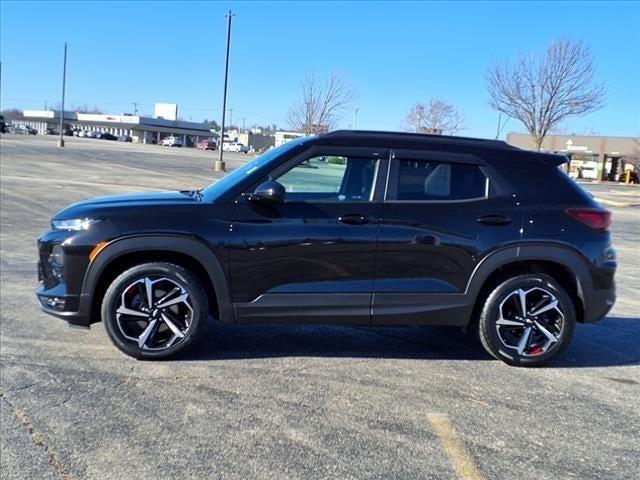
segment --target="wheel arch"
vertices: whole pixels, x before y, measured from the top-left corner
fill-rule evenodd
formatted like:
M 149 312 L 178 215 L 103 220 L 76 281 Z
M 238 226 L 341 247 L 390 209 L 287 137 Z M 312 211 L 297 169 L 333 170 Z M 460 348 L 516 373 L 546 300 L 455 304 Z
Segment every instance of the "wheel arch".
M 567 246 L 539 244 L 509 247 L 491 254 L 478 264 L 467 286 L 467 295 L 474 299 L 474 305 L 471 317 L 472 321 L 476 321 L 487 296 L 496 286 L 509 277 L 525 273 L 542 273 L 555 279 L 569 294 L 574 302 L 578 322 L 584 322 L 585 294 L 585 286 L 591 286 L 591 278 L 586 259 L 578 252 Z
M 175 263 L 192 271 L 202 283 L 208 297 L 211 314 L 226 322 L 236 322 L 230 300 L 227 278 L 220 262 L 204 242 L 194 237 L 179 235 L 137 235 L 113 240 L 103 247 L 90 264 L 85 275 L 82 288 L 83 295 L 87 295 L 90 303 L 91 323 L 97 323 L 100 318 L 100 304 L 109 285 L 117 275 L 128 268 L 137 264 L 155 261 Z

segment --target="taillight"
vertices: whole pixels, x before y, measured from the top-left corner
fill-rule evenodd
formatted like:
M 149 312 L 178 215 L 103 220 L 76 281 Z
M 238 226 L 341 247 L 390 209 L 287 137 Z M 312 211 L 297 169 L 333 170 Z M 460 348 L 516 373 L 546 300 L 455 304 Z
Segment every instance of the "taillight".
M 612 222 L 612 213 L 608 210 L 589 208 L 566 208 L 565 213 L 597 231 L 607 231 Z

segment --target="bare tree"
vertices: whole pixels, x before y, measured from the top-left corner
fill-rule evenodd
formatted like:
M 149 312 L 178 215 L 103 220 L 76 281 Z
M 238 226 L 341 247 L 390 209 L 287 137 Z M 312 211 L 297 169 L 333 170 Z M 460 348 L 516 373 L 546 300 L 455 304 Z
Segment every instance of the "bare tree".
M 640 172 L 640 139 L 634 139 L 634 149 L 628 154 L 624 155 L 623 160 L 626 163 L 628 163 L 634 166 L 634 171 Z
M 83 105 L 78 105 L 71 108 L 71 110 L 72 110 L 78 113 L 97 114 L 102 114 L 103 112 L 101 109 L 96 106 L 90 107 L 89 108 L 87 104 L 81 104 Z
M 405 124 L 407 129 L 420 133 L 429 133 L 449 135 L 455 135 L 465 129 L 465 123 L 463 115 L 451 104 L 441 98 L 431 98 L 428 104 L 418 103 L 410 109 L 405 118 Z
M 14 108 L 10 108 L 12 109 L 6 109 L 1 111 L 0 113 L 3 117 L 5 121 L 22 120 L 23 118 L 23 111 L 20 109 Z
M 334 72 L 322 79 L 317 77 L 314 72 L 306 77 L 301 86 L 299 97 L 291 107 L 287 115 L 287 122 L 292 129 L 308 135 L 323 133 L 335 128 L 347 109 L 355 100 L 357 96 L 356 92 L 341 76 Z
M 495 64 L 487 73 L 487 86 L 490 97 L 489 104 L 494 109 L 522 122 L 533 138 L 539 151 L 547 133 L 568 117 L 582 115 L 598 110 L 604 105 L 605 89 L 603 84 L 596 81 L 596 71 L 592 51 L 582 41 L 567 40 L 553 41 L 542 55 L 520 55 L 514 63 Z

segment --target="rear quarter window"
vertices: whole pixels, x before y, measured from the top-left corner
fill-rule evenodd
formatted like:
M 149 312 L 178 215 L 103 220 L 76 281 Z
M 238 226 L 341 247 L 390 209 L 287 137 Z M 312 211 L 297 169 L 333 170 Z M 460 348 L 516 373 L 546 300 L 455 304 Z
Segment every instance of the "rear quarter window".
M 561 202 L 569 202 L 581 204 L 592 203 L 591 196 L 566 174 L 562 165 L 558 166 L 548 164 L 538 158 L 530 157 L 524 157 L 501 162 L 496 169 L 514 188 L 519 197 L 533 201 L 554 203 Z

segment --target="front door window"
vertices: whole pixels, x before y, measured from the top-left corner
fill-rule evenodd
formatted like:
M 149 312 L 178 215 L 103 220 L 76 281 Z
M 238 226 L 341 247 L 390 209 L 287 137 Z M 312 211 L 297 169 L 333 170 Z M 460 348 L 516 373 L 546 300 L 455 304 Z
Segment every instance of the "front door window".
M 374 181 L 379 160 L 373 157 L 351 156 L 333 156 L 315 156 L 304 160 L 283 174 L 273 179 L 282 184 L 285 188 L 288 201 L 322 202 L 371 202 Z

